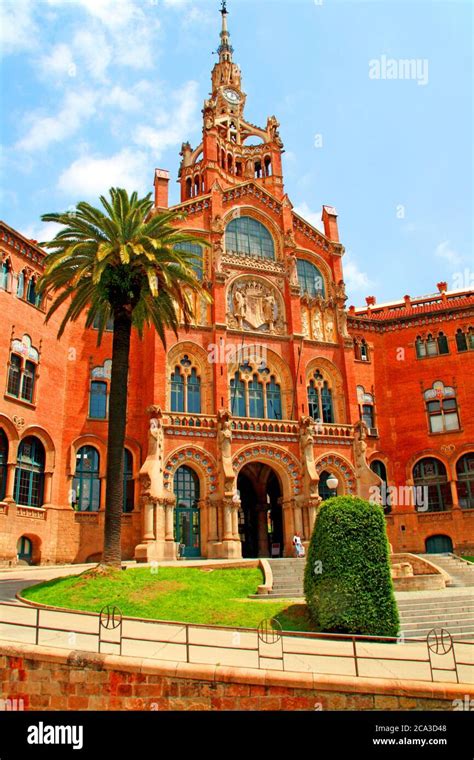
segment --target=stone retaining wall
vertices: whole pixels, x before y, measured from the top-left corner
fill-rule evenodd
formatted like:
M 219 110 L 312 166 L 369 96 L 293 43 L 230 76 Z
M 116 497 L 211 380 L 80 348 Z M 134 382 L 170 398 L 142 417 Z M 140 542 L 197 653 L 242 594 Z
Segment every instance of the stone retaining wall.
M 270 671 L 216 666 L 164 663 L 148 660 L 24 645 L 1 643 L 0 648 L 0 669 L 2 680 L 1 699 L 23 700 L 24 710 L 342 710 L 453 710 L 453 700 L 464 700 L 468 687 L 464 685 L 383 680 L 275 672 Z

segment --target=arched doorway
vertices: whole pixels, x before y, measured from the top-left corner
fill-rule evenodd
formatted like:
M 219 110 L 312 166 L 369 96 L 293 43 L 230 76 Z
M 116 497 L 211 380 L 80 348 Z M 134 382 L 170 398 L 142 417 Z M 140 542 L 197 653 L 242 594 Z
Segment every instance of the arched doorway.
M 269 465 L 259 462 L 252 462 L 244 466 L 237 477 L 237 488 L 240 494 L 241 505 L 239 512 L 239 533 L 242 543 L 242 557 L 256 557 L 283 556 L 283 518 L 281 502 L 282 492 L 281 484 L 277 474 Z
M 198 474 L 190 467 L 183 465 L 176 470 L 174 477 L 174 493 L 176 497 L 175 518 L 175 541 L 183 547 L 181 556 L 188 557 L 197 557 L 201 556 L 200 537 L 200 511 L 198 505 L 200 497 L 200 484 Z
M 32 564 L 33 558 L 33 547 L 31 539 L 25 536 L 21 536 L 18 540 L 17 545 L 17 556 L 18 562 L 21 562 L 23 564 Z
M 453 546 L 451 538 L 447 535 L 440 534 L 428 537 L 425 542 L 426 550 L 427 554 L 449 553 L 453 551 Z

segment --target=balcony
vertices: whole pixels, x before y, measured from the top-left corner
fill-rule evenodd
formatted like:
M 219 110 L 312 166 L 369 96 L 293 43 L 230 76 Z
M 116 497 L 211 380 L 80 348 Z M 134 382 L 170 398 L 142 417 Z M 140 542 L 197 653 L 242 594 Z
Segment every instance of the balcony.
M 299 426 L 295 420 L 281 420 L 233 417 L 232 423 L 233 438 L 254 440 L 259 439 L 265 439 L 285 441 L 297 441 L 299 436 Z M 193 437 L 215 437 L 217 432 L 217 421 L 214 415 L 174 413 L 168 415 L 169 423 L 165 425 L 165 433 L 169 435 Z M 354 430 L 352 425 L 342 424 L 329 424 L 323 423 L 315 426 L 316 433 L 315 437 L 316 443 L 341 444 L 351 445 L 354 438 Z

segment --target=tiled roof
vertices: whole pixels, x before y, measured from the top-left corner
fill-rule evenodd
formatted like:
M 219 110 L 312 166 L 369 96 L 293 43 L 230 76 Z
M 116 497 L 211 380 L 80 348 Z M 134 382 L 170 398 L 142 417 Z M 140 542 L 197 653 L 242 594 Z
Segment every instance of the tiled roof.
M 366 307 L 358 307 L 349 313 L 350 318 L 361 318 L 380 321 L 395 320 L 408 317 L 415 317 L 422 314 L 429 314 L 437 312 L 449 311 L 474 306 L 474 291 L 470 290 L 456 292 L 452 291 L 441 294 L 436 294 L 412 299 L 408 302 L 403 301 Z

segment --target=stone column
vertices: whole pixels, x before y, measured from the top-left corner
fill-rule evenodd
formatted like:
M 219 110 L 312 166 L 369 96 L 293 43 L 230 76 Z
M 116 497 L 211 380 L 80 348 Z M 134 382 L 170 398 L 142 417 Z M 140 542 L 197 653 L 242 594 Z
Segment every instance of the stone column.
M 217 510 L 217 506 L 215 500 L 211 498 L 209 501 L 208 512 L 208 540 L 211 542 L 216 542 L 218 539 L 218 531 Z
M 257 512 L 258 528 L 258 557 L 267 557 L 269 553 L 268 546 L 267 512 L 268 508 L 266 503 L 264 504 L 257 504 L 256 508 Z
M 165 509 L 165 541 L 174 541 L 174 527 L 173 523 L 174 513 L 174 503 L 169 501 L 165 503 L 164 507 Z
M 302 511 L 300 506 L 296 505 L 295 506 L 293 511 L 294 515 L 294 528 L 295 532 L 302 534 L 303 530 L 302 519 Z
M 14 501 L 14 486 L 16 463 L 8 463 L 7 467 L 6 490 L 4 500 L 5 502 L 10 503 Z
M 453 481 L 450 481 L 450 485 L 452 501 L 453 508 L 459 508 L 459 501 L 457 487 L 457 483 L 455 480 L 451 480 Z
M 48 472 L 44 474 L 44 477 L 43 504 L 40 506 L 45 506 L 51 503 L 52 493 L 52 472 Z
M 143 512 L 144 530 L 143 541 L 146 542 L 153 541 L 155 537 L 154 528 L 154 505 L 151 499 L 145 497 L 143 504 Z
M 292 539 L 295 531 L 294 520 L 294 502 L 291 498 L 286 500 L 282 501 L 283 525 L 283 556 L 292 557 Z
M 223 503 L 224 521 L 224 534 L 223 539 L 224 541 L 233 539 L 232 511 L 232 503 L 230 499 L 224 499 Z
M 234 533 L 235 519 L 234 514 L 238 505 L 234 505 L 231 498 L 227 497 L 224 498 L 222 503 L 223 519 L 223 528 L 222 557 L 225 558 L 241 558 L 242 554 L 241 543 L 240 539 L 235 537 Z

